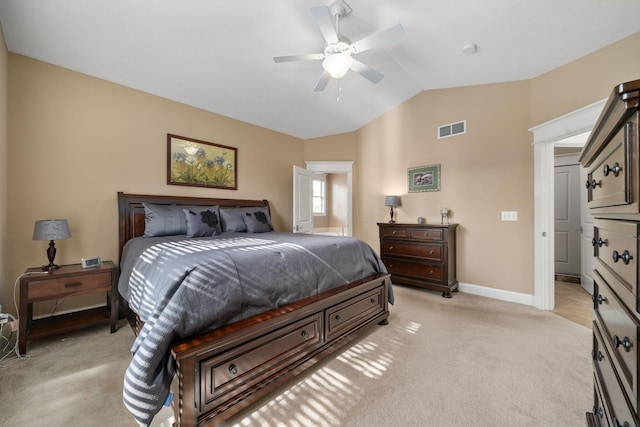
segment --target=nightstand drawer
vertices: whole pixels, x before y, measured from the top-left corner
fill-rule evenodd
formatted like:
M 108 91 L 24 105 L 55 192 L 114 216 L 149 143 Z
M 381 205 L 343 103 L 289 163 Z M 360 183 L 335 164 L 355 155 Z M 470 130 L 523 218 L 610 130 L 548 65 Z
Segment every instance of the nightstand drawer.
M 73 277 L 52 278 L 45 280 L 34 281 L 29 284 L 27 297 L 28 301 L 47 300 L 66 296 L 71 294 L 76 295 L 88 292 L 94 292 L 99 289 L 103 289 L 106 291 L 111 290 L 111 272 L 98 273 Z

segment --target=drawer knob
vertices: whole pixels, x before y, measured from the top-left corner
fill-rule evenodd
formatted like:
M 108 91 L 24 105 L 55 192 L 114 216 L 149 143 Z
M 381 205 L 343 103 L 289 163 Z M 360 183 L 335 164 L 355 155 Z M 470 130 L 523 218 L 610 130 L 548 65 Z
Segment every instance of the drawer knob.
M 615 335 L 613 341 L 615 349 L 622 345 L 627 353 L 628 352 L 629 352 L 632 346 L 632 344 L 629 338 L 627 337 L 621 340 L 620 339 L 617 335 Z
M 308 338 L 309 337 L 309 333 L 305 330 L 302 330 L 301 332 L 301 336 L 304 338 Z
M 376 299 L 375 298 L 371 298 L 370 301 L 373 305 L 374 304 L 376 303 Z
M 389 246 L 389 249 L 390 251 L 394 249 L 394 246 Z
M 431 275 L 435 274 L 434 273 L 434 270 L 430 270 L 428 274 Z
M 629 252 L 630 251 L 624 250 L 621 256 L 618 252 L 618 251 L 614 250 L 612 256 L 614 263 L 616 263 L 621 259 L 623 260 L 624 264 L 629 264 L 630 260 L 633 259 Z
M 594 180 L 590 181 L 587 180 L 586 183 L 586 187 L 587 189 L 591 188 L 595 189 L 597 186 L 601 186 L 603 182 Z
M 394 234 L 397 234 L 397 230 L 393 230 L 392 233 L 392 234 L 396 235 Z
M 73 288 L 81 286 L 83 284 L 80 282 L 71 282 L 69 283 L 65 283 L 65 288 Z
M 231 364 L 228 369 L 231 374 L 236 375 L 238 373 L 238 369 L 236 365 L 235 364 Z
M 603 240 L 602 238 L 598 238 L 597 242 L 595 238 L 593 238 L 592 241 L 592 246 L 594 246 L 598 245 L 598 247 L 602 247 L 602 246 L 607 244 L 607 240 Z
M 597 360 L 601 362 L 604 358 L 604 356 L 602 352 L 600 351 L 598 351 L 597 356 Z
M 603 416 L 603 412 L 602 408 L 597 408 L 594 406 L 592 410 L 592 413 L 600 418 L 604 417 Z
M 342 318 L 338 315 L 335 315 L 335 319 L 336 321 L 340 321 L 341 319 Z
M 432 251 L 431 249 L 429 252 L 429 255 L 433 255 L 434 253 L 433 249 Z
M 630 427 L 630 424 L 626 421 L 622 424 L 620 424 L 618 420 L 614 416 L 613 422 L 615 427 Z
M 619 164 L 620 163 L 616 162 L 613 167 L 609 167 L 609 165 L 605 164 L 603 168 L 603 172 L 605 176 L 609 176 L 609 173 L 613 172 L 614 176 L 617 177 L 622 169 Z
M 602 304 L 607 301 L 607 298 L 602 296 L 600 293 L 597 297 L 594 294 L 592 297 L 592 301 L 596 301 L 600 304 Z

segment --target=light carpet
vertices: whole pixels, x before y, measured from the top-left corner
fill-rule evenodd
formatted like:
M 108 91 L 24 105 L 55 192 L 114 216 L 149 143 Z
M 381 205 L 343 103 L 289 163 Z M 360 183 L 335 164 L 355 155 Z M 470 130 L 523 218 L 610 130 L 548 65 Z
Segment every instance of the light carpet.
M 396 305 L 391 307 L 390 325 L 376 326 L 367 334 L 223 423 L 224 427 L 255 426 L 273 427 L 318 426 L 572 426 L 585 425 L 584 413 L 592 407 L 591 329 L 550 313 L 526 306 L 456 292 L 451 299 L 442 298 L 439 293 L 395 285 Z M 92 328 L 62 337 L 29 342 L 30 360 L 10 360 L 0 372 L 0 426 L 136 426 L 121 402 L 122 379 L 129 359 L 129 349 L 134 339 L 131 330 L 122 323 L 116 334 L 109 334 L 106 327 Z M 164 409 L 154 421 L 155 426 L 170 426 L 170 411 Z

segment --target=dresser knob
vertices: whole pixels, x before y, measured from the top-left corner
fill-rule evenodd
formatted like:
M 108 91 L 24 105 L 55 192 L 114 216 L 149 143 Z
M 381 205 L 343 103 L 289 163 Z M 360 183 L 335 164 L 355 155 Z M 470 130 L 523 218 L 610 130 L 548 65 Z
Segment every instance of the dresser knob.
M 236 375 L 238 373 L 238 369 L 236 365 L 235 364 L 231 364 L 228 369 L 231 374 Z
M 629 252 L 630 251 L 624 250 L 621 256 L 618 252 L 618 251 L 614 250 L 612 256 L 614 263 L 616 263 L 621 259 L 623 260 L 624 264 L 629 264 L 630 260 L 633 259 Z
M 431 249 L 429 252 L 429 255 L 433 255 L 434 253 L 433 249 L 432 251 Z
M 606 164 L 604 165 L 603 170 L 604 175 L 607 176 L 611 172 L 617 177 L 622 169 L 619 164 L 620 163 L 616 162 L 613 167 L 610 167 Z
M 630 427 L 630 424 L 627 422 L 626 421 L 622 424 L 620 424 L 618 420 L 614 416 L 613 422 L 615 427 Z
M 389 249 L 390 251 L 394 249 L 394 246 L 389 246 Z
M 596 301 L 600 304 L 602 304 L 607 301 L 607 298 L 602 296 L 600 293 L 597 297 L 594 295 L 592 295 L 592 301 Z
M 595 189 L 597 186 L 601 186 L 603 182 L 599 181 L 593 180 L 591 181 L 586 181 L 586 187 L 587 189 L 591 188 Z
M 434 274 L 434 270 L 430 270 L 429 273 L 429 275 L 433 275 Z
M 341 319 L 342 318 L 338 315 L 335 315 L 335 319 L 336 321 L 340 321 Z
M 617 335 L 615 335 L 613 341 L 615 349 L 622 345 L 627 353 L 628 352 L 629 352 L 632 346 L 632 344 L 629 338 L 627 337 L 621 340 L 620 339 Z
M 393 234 L 395 235 L 397 232 L 397 230 L 393 230 L 392 233 Z
M 600 351 L 598 351 L 597 355 L 597 359 L 600 363 L 604 358 L 604 356 L 602 352 Z
M 596 415 L 601 418 L 603 417 L 603 412 L 602 408 L 596 408 L 595 405 L 592 409 L 592 413 L 595 415 Z
M 598 238 L 597 242 L 595 238 L 593 238 L 592 241 L 592 246 L 594 246 L 598 245 L 598 247 L 602 247 L 602 246 L 607 244 L 607 240 L 603 240 L 602 238 Z
M 309 333 L 305 330 L 302 330 L 301 332 L 301 336 L 304 338 L 308 338 L 309 337 Z
M 376 299 L 372 298 L 371 297 L 370 301 L 373 305 L 374 304 L 376 303 Z

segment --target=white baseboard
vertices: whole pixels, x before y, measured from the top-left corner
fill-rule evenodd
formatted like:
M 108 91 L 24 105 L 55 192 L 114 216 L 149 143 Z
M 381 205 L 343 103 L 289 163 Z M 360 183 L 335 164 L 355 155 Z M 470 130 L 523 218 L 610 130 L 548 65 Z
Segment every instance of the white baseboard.
M 534 296 L 529 294 L 524 294 L 516 292 L 503 290 L 459 282 L 459 291 L 475 295 L 501 300 L 511 302 L 527 305 L 534 306 Z

